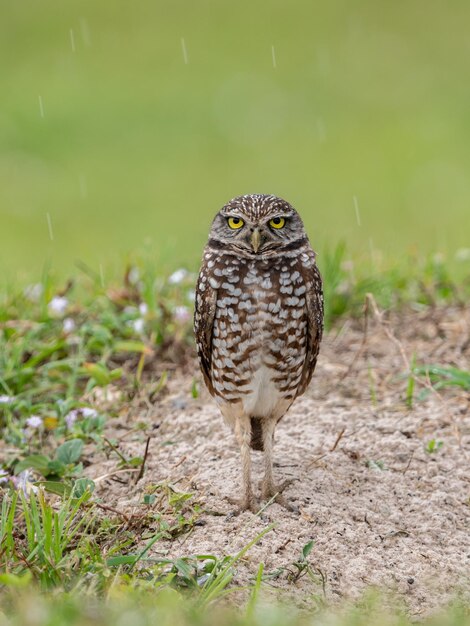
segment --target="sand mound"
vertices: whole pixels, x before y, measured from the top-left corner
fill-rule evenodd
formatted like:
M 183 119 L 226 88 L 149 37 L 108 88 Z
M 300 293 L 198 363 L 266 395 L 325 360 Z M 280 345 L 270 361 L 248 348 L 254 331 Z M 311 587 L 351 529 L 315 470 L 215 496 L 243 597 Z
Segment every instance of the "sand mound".
M 370 319 L 366 338 L 363 331 L 364 323 L 348 321 L 325 338 L 318 366 L 308 393 L 297 401 L 277 428 L 275 450 L 277 479 L 296 479 L 284 495 L 300 508 L 297 515 L 273 503 L 259 517 L 247 512 L 234 518 L 227 496 L 237 495 L 240 476 L 239 456 L 234 437 L 222 420 L 214 403 L 204 391 L 196 401 L 190 396 L 191 377 L 172 376 L 165 395 L 147 409 L 130 407 L 129 413 L 110 425 L 126 454 L 141 454 L 146 435 L 129 431 L 138 419 L 155 424 L 143 479 L 135 486 L 132 481 L 115 482 L 116 476 L 99 482 L 97 493 L 105 502 L 122 510 L 139 511 L 146 485 L 168 480 L 183 490 L 191 490 L 207 511 L 190 534 L 164 544 L 166 556 L 198 554 L 234 554 L 273 521 L 277 525 L 239 563 L 235 582 L 242 584 L 255 574 L 260 561 L 265 563 L 266 587 L 294 592 L 297 598 L 325 597 L 330 600 L 356 597 L 371 584 L 401 594 L 413 615 L 425 614 L 442 603 L 470 581 L 470 393 L 461 389 L 444 389 L 437 394 L 416 383 L 412 408 L 406 406 L 407 381 L 404 355 L 420 364 L 441 363 L 469 369 L 470 341 L 470 316 L 459 310 L 427 311 L 393 317 L 385 325 Z M 314 545 L 309 558 L 316 577 L 303 576 L 296 580 L 296 562 L 304 545 L 313 539 Z M 110 464 L 98 460 L 87 471 L 93 478 L 103 473 Z M 262 475 L 261 453 L 253 453 L 255 478 Z M 386 327 L 400 340 L 400 346 L 387 335 Z M 437 450 L 428 452 L 433 439 Z

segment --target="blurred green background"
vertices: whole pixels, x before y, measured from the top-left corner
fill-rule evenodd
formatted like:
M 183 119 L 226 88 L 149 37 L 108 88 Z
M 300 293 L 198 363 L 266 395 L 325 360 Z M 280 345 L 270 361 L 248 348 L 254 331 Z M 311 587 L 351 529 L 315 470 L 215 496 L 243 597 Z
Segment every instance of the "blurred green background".
M 77 258 L 96 268 L 118 266 L 130 251 L 147 249 L 163 270 L 185 265 L 196 268 L 213 214 L 232 196 L 250 192 L 270 192 L 284 197 L 300 210 L 315 248 L 321 250 L 344 239 L 355 259 L 370 258 L 371 252 L 390 264 L 412 251 L 425 254 L 437 251 L 451 254 L 470 245 L 470 36 L 470 4 L 465 1 L 327 2 L 295 1 L 251 2 L 168 0 L 125 2 L 30 0 L 11 2 L 0 0 L 0 260 L 3 278 L 36 276 L 47 259 L 59 273 L 70 274 Z

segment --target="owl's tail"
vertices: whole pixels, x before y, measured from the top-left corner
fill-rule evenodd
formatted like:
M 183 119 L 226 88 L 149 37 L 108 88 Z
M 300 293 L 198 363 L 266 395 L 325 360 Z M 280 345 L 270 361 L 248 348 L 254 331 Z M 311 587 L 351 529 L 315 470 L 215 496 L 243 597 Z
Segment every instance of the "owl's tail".
M 253 450 L 264 451 L 263 438 L 263 428 L 262 421 L 260 418 L 250 417 L 251 427 L 251 438 L 250 445 Z

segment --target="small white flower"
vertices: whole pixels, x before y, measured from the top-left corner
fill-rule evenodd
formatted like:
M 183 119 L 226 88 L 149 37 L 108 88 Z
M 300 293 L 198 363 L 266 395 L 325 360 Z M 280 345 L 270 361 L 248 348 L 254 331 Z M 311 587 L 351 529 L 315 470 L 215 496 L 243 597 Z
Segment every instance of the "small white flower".
M 169 278 L 168 277 L 168 282 L 171 284 L 178 284 L 182 282 L 186 277 L 188 275 L 188 271 L 184 268 L 180 268 L 171 274 Z
M 195 290 L 189 290 L 187 293 L 187 299 L 191 302 L 195 302 L 196 297 L 196 293 Z
M 134 267 L 132 267 L 128 273 L 128 279 L 130 284 L 135 285 L 136 285 L 140 277 L 140 273 L 138 268 Z
M 34 415 L 32 415 L 32 416 L 26 419 L 26 425 L 32 429 L 36 429 L 40 428 L 43 424 L 43 420 L 40 416 Z
M 75 321 L 71 318 L 65 318 L 63 321 L 63 329 L 64 333 L 68 334 L 72 333 L 75 329 L 76 328 Z
M 0 484 L 3 483 L 5 483 L 9 481 L 9 476 L 8 472 L 5 471 L 7 470 L 0 469 Z
M 76 410 L 71 410 L 65 417 L 65 421 L 68 429 L 71 429 L 77 419 L 78 415 L 78 411 Z
M 38 302 L 43 292 L 43 286 L 40 282 L 36 284 L 29 285 L 25 288 L 23 293 L 26 298 L 32 302 Z
M 173 315 L 174 321 L 180 324 L 184 324 L 188 322 L 190 320 L 191 314 L 187 306 L 177 306 L 174 311 Z
M 65 417 L 65 421 L 68 429 L 71 430 L 78 418 L 93 418 L 98 416 L 98 412 L 94 408 L 88 407 L 79 407 L 81 408 L 71 410 Z
M 144 330 L 144 319 L 140 318 L 131 321 L 131 325 L 135 332 L 139 334 L 142 334 Z
M 68 304 L 67 298 L 60 296 L 54 296 L 48 304 L 48 310 L 50 315 L 63 316 L 67 308 Z
M 143 302 L 139 304 L 139 311 L 142 316 L 145 316 L 148 312 L 148 305 L 144 302 Z
M 0 395 L 0 404 L 10 404 L 14 401 L 14 397 L 12 396 L 4 395 Z

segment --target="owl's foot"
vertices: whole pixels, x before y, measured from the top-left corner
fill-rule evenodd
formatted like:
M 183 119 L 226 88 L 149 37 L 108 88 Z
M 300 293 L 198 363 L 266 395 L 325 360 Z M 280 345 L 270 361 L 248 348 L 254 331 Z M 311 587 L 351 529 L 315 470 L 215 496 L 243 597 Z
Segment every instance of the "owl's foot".
M 250 498 L 244 497 L 242 499 L 238 499 L 229 497 L 226 498 L 230 503 L 236 507 L 236 508 L 228 514 L 232 517 L 236 516 L 245 511 L 250 511 L 253 513 L 257 513 L 260 507 L 253 495 Z
M 294 479 L 288 479 L 277 485 L 270 483 L 264 482 L 262 486 L 262 498 L 268 500 L 274 498 L 274 502 L 276 502 L 289 511 L 297 513 L 299 512 L 297 507 L 296 507 L 289 502 L 283 494 L 283 491 L 291 485 L 294 481 Z
M 261 484 L 261 490 L 263 499 L 269 499 L 275 496 L 282 494 L 294 481 L 294 479 L 286 479 L 281 483 L 277 485 L 274 483 L 265 479 Z

